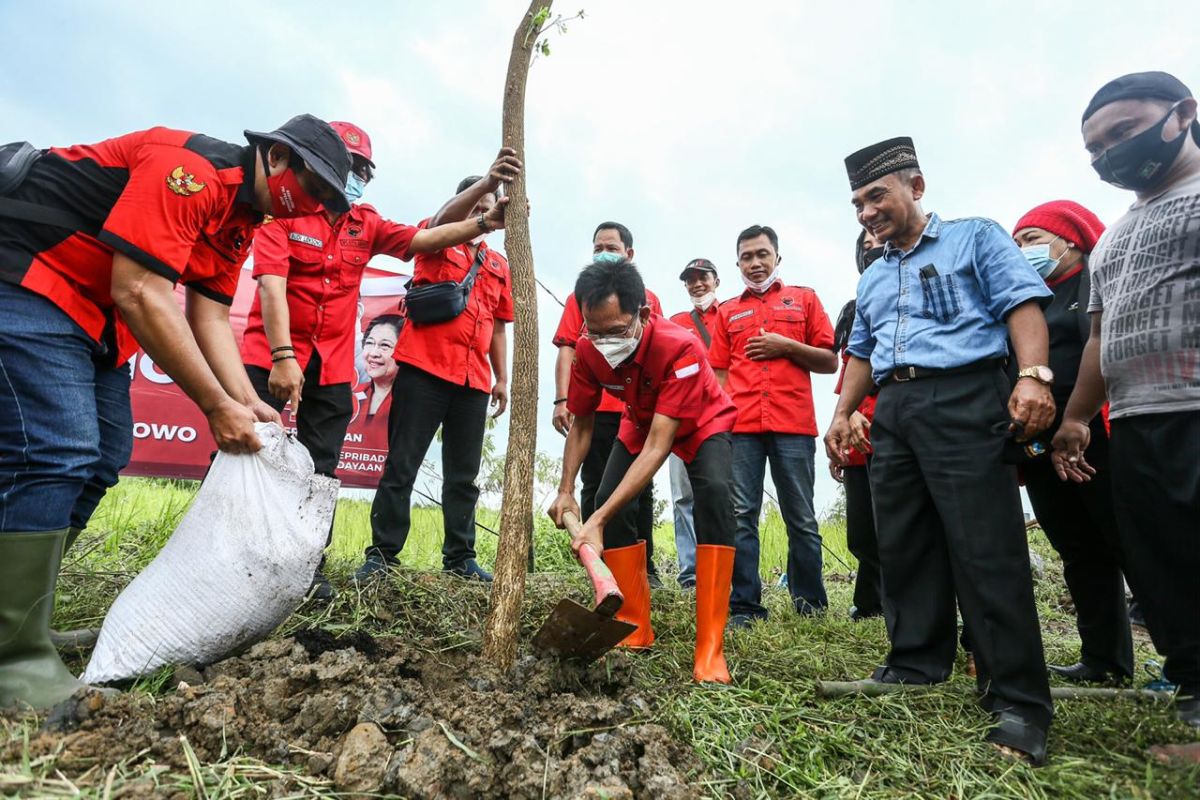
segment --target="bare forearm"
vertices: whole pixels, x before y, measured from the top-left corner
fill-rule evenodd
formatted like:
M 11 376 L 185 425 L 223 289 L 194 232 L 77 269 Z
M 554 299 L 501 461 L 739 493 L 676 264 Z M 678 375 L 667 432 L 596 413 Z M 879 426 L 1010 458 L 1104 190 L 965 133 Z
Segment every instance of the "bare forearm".
M 507 384 L 508 380 L 507 335 L 507 322 L 496 320 L 489 350 L 489 358 L 496 383 Z
M 714 372 L 720 386 L 725 389 L 728 377 L 728 369 L 724 369 L 714 368 Z
M 575 481 L 591 444 L 595 418 L 593 413 L 576 418 L 568 433 L 564 449 L 562 473 L 559 490 L 568 494 L 574 494 Z
M 271 349 L 292 345 L 290 330 L 290 312 L 287 302 L 287 277 L 274 275 L 264 275 L 259 277 L 259 289 L 265 334 Z
M 1082 355 L 1076 382 L 1064 411 L 1064 418 L 1088 424 L 1100 410 L 1106 399 L 1106 389 L 1100 367 L 1100 348 L 1099 337 L 1094 335 L 1085 345 Z
M 873 380 L 869 360 L 851 356 L 847 364 L 847 368 L 843 377 L 841 392 L 835 411 L 835 418 L 843 416 L 848 418 L 859 406 L 873 386 Z
M 1008 316 L 1007 325 L 1019 368 L 1048 364 L 1048 331 L 1044 315 L 1035 301 L 1029 301 L 1015 308 Z
M 449 200 L 434 214 L 430 221 L 430 229 L 447 223 L 464 221 L 478 201 L 483 195 L 488 193 L 487 179 L 477 182 Z
M 559 346 L 555 364 L 555 391 L 556 399 L 566 397 L 568 392 L 571 369 L 574 356 L 574 348 L 567 346 Z
M 209 309 L 199 310 L 204 304 L 220 306 L 215 302 L 190 293 L 187 305 L 188 321 L 199 349 L 212 372 L 230 397 L 244 404 L 248 404 L 258 399 L 241 359 L 241 355 L 227 316 L 227 308 L 224 315 Z
M 801 367 L 811 372 L 823 374 L 830 374 L 836 372 L 838 364 L 836 354 L 828 349 L 814 347 L 794 340 L 788 354 L 789 360 Z
M 207 414 L 230 398 L 206 362 L 175 297 L 173 288 L 168 280 L 147 271 L 125 256 L 114 256 L 114 272 L 112 294 L 115 304 L 141 346 L 161 369 Z
M 646 485 L 650 483 L 670 453 L 674 438 L 674 434 L 657 433 L 652 429 L 643 447 L 605 503 L 593 512 L 599 524 L 606 524 L 621 509 L 640 495 Z
M 410 252 L 416 254 L 424 254 L 435 253 L 468 242 L 484 231 L 480 229 L 476 218 L 448 222 L 420 230 L 413 238 L 409 248 Z

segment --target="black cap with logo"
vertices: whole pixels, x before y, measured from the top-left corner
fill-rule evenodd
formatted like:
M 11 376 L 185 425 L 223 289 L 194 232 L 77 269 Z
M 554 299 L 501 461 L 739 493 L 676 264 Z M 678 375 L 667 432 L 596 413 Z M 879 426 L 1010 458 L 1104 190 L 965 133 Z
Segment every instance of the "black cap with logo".
M 709 272 L 716 276 L 717 271 L 713 263 L 707 259 L 697 258 L 687 263 L 679 277 L 682 282 L 688 280 L 688 273 L 692 271 L 703 272 Z

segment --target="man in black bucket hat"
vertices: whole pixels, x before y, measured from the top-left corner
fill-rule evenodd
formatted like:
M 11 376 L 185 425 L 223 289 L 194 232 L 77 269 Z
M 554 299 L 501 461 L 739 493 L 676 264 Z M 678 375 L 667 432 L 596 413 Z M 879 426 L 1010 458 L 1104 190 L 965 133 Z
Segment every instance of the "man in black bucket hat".
M 250 145 L 234 145 L 200 134 L 158 127 L 91 144 L 39 150 L 24 142 L 0 147 L 0 306 L 5 312 L 0 338 L 0 498 L 0 708 L 19 705 L 43 708 L 65 699 L 82 687 L 58 658 L 48 629 L 60 559 L 128 460 L 133 446 L 127 361 L 139 346 L 205 412 L 215 442 L 222 451 L 241 453 L 259 450 L 254 423 L 279 420 L 278 414 L 259 399 L 242 365 L 228 310 L 256 228 L 267 214 L 286 218 L 325 208 L 337 214 L 349 208 L 343 192 L 351 159 L 339 136 L 324 121 L 302 114 L 271 133 L 246 132 Z M 188 287 L 186 317 L 174 293 L 178 281 Z

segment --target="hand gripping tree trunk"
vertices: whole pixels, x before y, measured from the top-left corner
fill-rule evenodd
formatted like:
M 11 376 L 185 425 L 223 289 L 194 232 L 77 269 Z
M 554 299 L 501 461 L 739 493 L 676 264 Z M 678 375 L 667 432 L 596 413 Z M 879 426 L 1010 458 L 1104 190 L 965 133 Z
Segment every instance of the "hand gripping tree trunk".
M 511 270 L 514 306 L 519 310 L 514 323 L 514 345 L 512 351 L 510 429 L 506 458 L 500 534 L 490 604 L 484 635 L 484 657 L 504 671 L 510 668 L 515 658 L 533 522 L 532 494 L 536 443 L 538 376 L 538 341 L 536 285 L 528 219 L 526 185 L 528 162 L 524 150 L 524 107 L 528 71 L 542 21 L 547 17 L 552 0 L 533 0 L 514 33 L 503 101 L 503 143 L 513 148 L 526 167 L 509 188 L 510 200 L 506 210 L 505 247 Z

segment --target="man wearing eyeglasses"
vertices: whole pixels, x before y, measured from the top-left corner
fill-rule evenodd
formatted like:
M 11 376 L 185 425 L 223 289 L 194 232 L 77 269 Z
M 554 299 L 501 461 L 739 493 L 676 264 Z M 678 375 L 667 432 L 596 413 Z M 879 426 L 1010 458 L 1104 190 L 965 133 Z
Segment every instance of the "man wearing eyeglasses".
M 253 276 L 260 282 L 243 337 L 242 354 L 250 379 L 261 399 L 280 411 L 290 400 L 300 442 L 311 452 L 316 473 L 334 476 L 353 409 L 354 347 L 359 289 L 367 263 L 373 255 L 384 254 L 408 261 L 416 255 L 432 253 L 467 242 L 481 233 L 477 219 L 466 219 L 475 199 L 464 192 L 449 201 L 435 217 L 436 226 L 416 227 L 384 219 L 372 206 L 358 203 L 374 174 L 371 143 L 366 131 L 348 122 L 331 122 L 353 160 L 344 191 L 350 211 L 336 216 L 323 211 L 294 219 L 277 219 L 262 228 L 255 242 Z M 519 174 L 520 164 L 511 148 L 502 148 L 485 181 L 492 190 Z M 319 600 L 332 598 L 332 589 L 318 568 L 311 596 Z M 503 227 L 503 206 L 497 206 L 484 222 L 490 228 Z

